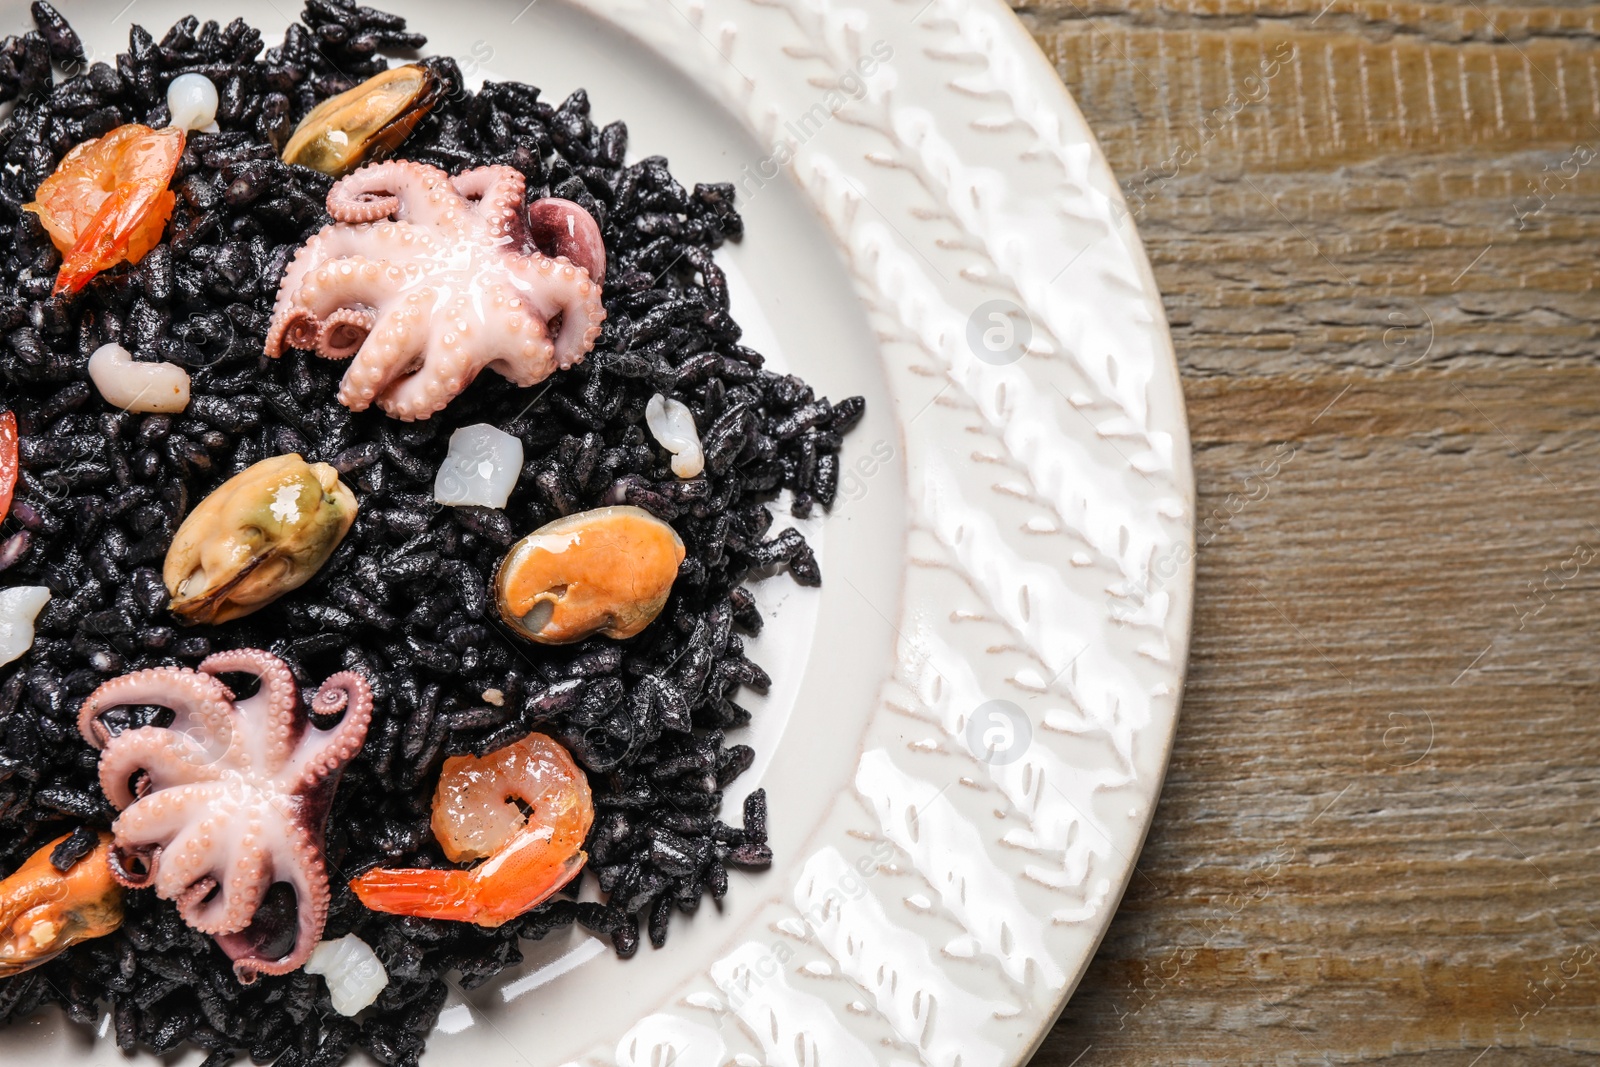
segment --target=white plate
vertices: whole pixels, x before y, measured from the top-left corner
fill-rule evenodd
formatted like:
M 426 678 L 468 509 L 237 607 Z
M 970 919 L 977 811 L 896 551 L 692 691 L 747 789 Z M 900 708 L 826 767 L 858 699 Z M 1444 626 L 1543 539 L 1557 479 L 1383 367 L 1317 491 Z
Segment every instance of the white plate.
M 680 181 L 739 181 L 747 239 L 722 251 L 748 341 L 834 398 L 864 393 L 869 415 L 847 441 L 841 498 L 828 519 L 807 528 L 825 571 L 821 592 L 773 580 L 762 589 L 773 619 L 752 650 L 776 680 L 746 740 L 761 754 L 739 789 L 769 788 L 775 865 L 767 874 L 738 876 L 722 906 L 675 918 L 667 947 L 625 962 L 577 929 L 529 947 L 526 967 L 449 1002 L 424 1060 L 428 1065 L 610 1063 L 642 1067 L 905 1065 L 996 1067 L 1024 1061 L 1049 1028 L 1109 923 L 1147 829 L 1170 748 L 1185 663 L 1192 587 L 1192 480 L 1181 395 L 1162 307 L 1138 240 L 1098 146 L 1046 60 L 999 0 L 578 0 L 452 0 L 450 4 L 388 3 L 472 76 L 528 80 L 553 101 L 584 85 L 598 121 L 627 120 L 633 156 L 667 154 Z M 64 7 L 96 59 L 124 48 L 130 19 L 160 35 L 182 14 L 246 19 L 275 38 L 299 4 L 99 0 Z M 47 1014 L 0 1033 L 0 1058 L 45 1066 L 126 1063 L 112 1045 Z M 12 0 L 4 23 L 22 27 L 27 14 Z

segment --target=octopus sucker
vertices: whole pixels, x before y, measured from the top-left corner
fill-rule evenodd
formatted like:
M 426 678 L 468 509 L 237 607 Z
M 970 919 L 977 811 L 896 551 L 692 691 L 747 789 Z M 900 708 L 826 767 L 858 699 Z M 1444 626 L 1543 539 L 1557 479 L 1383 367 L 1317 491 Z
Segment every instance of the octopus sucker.
M 320 938 L 330 902 L 323 843 L 327 813 L 342 769 L 363 745 L 372 713 L 372 689 L 362 675 L 343 671 L 325 680 L 306 709 L 288 665 L 268 651 L 238 648 L 212 655 L 195 670 L 172 667 L 142 671 L 104 683 L 82 705 L 78 725 L 86 740 L 99 749 L 102 789 L 121 813 L 113 825 L 108 869 L 122 885 L 153 887 L 159 897 L 174 901 L 182 918 L 194 928 L 213 937 L 234 962 L 236 977 L 247 984 L 261 974 L 285 974 L 305 964 Z M 145 726 L 111 735 L 98 718 L 112 708 L 132 703 L 170 707 L 180 712 L 172 727 Z M 255 695 L 239 701 L 217 675 L 246 674 L 260 682 Z M 293 909 L 267 907 L 277 884 L 286 885 Z M 312 711 L 321 718 L 340 716 L 332 726 L 321 728 L 309 717 Z M 136 792 L 128 784 L 139 774 L 148 785 Z
M 511 166 L 480 166 L 453 176 L 428 164 L 392 160 L 365 166 L 333 184 L 326 205 L 333 220 L 294 255 L 280 285 L 265 344 L 266 355 L 275 357 L 291 346 L 335 359 L 354 358 L 341 383 L 339 402 L 356 411 L 375 404 L 391 416 L 408 421 L 426 419 L 449 404 L 486 367 L 525 387 L 578 363 L 593 348 L 606 314 L 600 297 L 606 259 L 598 225 L 579 204 L 547 197 L 524 209 L 525 178 Z
M 318 354 L 326 358 L 341 359 L 353 356 L 370 332 L 375 319 L 371 310 L 352 308 L 340 308 L 323 319 L 314 342 Z

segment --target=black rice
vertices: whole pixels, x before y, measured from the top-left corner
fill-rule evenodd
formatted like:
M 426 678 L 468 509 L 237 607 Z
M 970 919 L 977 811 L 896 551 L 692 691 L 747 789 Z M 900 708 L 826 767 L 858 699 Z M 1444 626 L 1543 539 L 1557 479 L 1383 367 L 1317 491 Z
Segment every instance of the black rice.
M 531 196 L 558 195 L 581 203 L 601 224 L 609 257 L 606 329 L 586 362 L 529 391 L 485 374 L 442 413 L 414 425 L 344 409 L 334 398 L 344 366 L 297 353 L 269 361 L 261 349 L 279 275 L 293 250 L 324 223 L 328 177 L 279 162 L 277 149 L 312 105 L 387 67 L 382 51 L 423 45 L 400 18 L 338 0 L 311 0 L 281 47 L 266 49 L 251 26 L 183 19 L 158 41 L 137 25 L 116 65 L 86 65 L 76 33 L 47 3 L 33 4 L 37 30 L 0 42 L 0 99 L 17 101 L 0 132 L 0 223 L 14 234 L 0 254 L 0 380 L 21 428 L 21 482 L 0 536 L 0 582 L 50 587 L 32 651 L 0 672 L 0 875 L 64 832 L 51 858 L 63 870 L 82 857 L 114 816 L 96 784 L 96 753 L 76 737 L 76 707 L 104 679 L 147 666 L 195 663 L 216 649 L 256 645 L 284 656 L 307 688 L 338 669 L 358 669 L 374 683 L 377 703 L 367 745 L 345 773 L 327 835 L 335 891 L 325 937 L 355 932 L 376 949 L 391 978 L 378 1003 L 357 1021 L 334 1014 L 321 981 L 302 972 L 241 987 L 221 951 L 147 891 L 130 892 L 124 928 L 0 984 L 0 1023 L 53 1003 L 88 1024 L 108 1005 L 119 1046 L 163 1052 L 187 1042 L 212 1051 L 207 1067 L 244 1055 L 293 1067 L 331 1066 L 359 1047 L 384 1064 L 414 1064 L 445 998 L 449 971 L 471 988 L 521 960 L 519 942 L 578 922 L 632 955 L 643 932 L 659 947 L 673 915 L 728 891 L 728 868 L 767 866 L 765 793 L 750 795 L 739 826 L 719 818 L 722 795 L 754 754 L 726 736 L 751 720 L 736 693 L 769 684 L 738 636 L 761 628 L 747 579 L 779 569 L 806 585 L 821 582 L 814 554 L 795 530 L 770 535 L 775 494 L 788 489 L 799 517 L 833 502 L 840 437 L 861 417 L 860 397 L 832 405 L 796 377 L 773 374 L 741 340 L 712 251 L 743 233 L 731 184 L 680 185 L 660 156 L 626 164 L 627 127 L 595 124 L 581 90 L 554 107 L 523 83 L 491 83 L 467 92 L 451 59 L 426 59 L 448 91 L 399 154 L 452 170 L 498 162 L 523 172 Z M 447 755 L 490 751 L 532 729 L 560 737 L 590 774 L 597 810 L 587 870 L 607 902 L 578 902 L 577 886 L 500 930 L 374 914 L 357 904 L 345 880 L 374 865 L 444 865 L 428 828 L 432 780 Z M 354 529 L 314 582 L 260 613 L 218 629 L 176 625 L 158 571 L 181 517 L 221 481 L 264 457 L 290 451 L 336 465 L 361 501 Z M 634 503 L 673 523 L 689 549 L 666 611 L 639 638 L 546 649 L 513 638 L 497 619 L 486 584 L 508 543 L 558 516 L 610 503 Z M 69 148 L 126 122 L 166 124 L 165 84 L 182 71 L 202 72 L 220 87 L 219 133 L 191 133 L 173 182 L 178 198 L 166 241 L 135 266 L 106 272 L 72 300 L 50 296 L 59 258 L 36 216 L 20 209 Z M 527 460 L 507 510 L 437 507 L 431 485 L 453 428 L 488 421 L 521 437 Z M 86 383 L 87 355 L 110 341 L 191 369 L 193 403 L 179 416 L 132 414 L 109 408 Z M 689 405 L 706 446 L 705 476 L 680 482 L 643 426 L 644 402 L 657 391 Z M 114 729 L 165 720 L 153 708 L 108 715 Z

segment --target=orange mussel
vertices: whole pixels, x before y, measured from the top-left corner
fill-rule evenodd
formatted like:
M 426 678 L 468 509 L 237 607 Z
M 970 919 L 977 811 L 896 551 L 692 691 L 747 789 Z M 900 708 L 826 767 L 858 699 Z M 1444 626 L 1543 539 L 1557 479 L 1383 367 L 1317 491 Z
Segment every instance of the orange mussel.
M 635 637 L 659 615 L 666 603 L 686 553 L 683 541 L 670 525 L 637 506 L 620 505 L 571 514 L 543 526 L 511 547 L 495 578 L 496 600 L 502 619 L 520 635 L 544 645 L 576 642 L 597 633 L 616 639 Z
M 112 837 L 102 832 L 94 849 L 64 873 L 55 869 L 50 855 L 69 835 L 57 838 L 36 851 L 14 874 L 0 882 L 0 978 L 12 976 L 51 960 L 73 944 L 114 932 L 123 921 L 123 891 L 111 875 L 107 859 Z
M 136 263 L 158 243 L 175 204 L 174 194 L 167 188 L 184 147 L 184 131 L 171 126 L 158 130 L 138 124 L 128 124 L 73 148 L 37 190 L 35 199 L 24 207 L 38 215 L 63 259 L 53 291 L 76 292 L 100 272 L 123 262 Z

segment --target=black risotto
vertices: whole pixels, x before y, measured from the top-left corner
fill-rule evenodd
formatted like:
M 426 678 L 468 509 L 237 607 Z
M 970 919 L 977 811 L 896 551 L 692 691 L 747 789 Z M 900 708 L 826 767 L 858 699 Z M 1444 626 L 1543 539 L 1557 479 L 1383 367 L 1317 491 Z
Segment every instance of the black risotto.
M 713 250 L 743 232 L 731 184 L 679 185 L 660 156 L 625 165 L 627 127 L 593 123 L 583 91 L 554 106 L 520 82 L 466 90 L 453 60 L 426 59 L 448 92 L 396 154 L 450 170 L 505 163 L 526 175 L 529 197 L 561 196 L 582 204 L 602 226 L 608 257 L 605 330 L 586 362 L 526 391 L 486 373 L 443 412 L 416 424 L 347 410 L 334 400 L 344 365 L 298 352 L 270 361 L 261 349 L 280 274 L 293 250 L 326 223 L 327 176 L 279 162 L 277 149 L 313 105 L 386 68 L 383 54 L 424 45 L 400 18 L 336 0 L 311 0 L 281 46 L 264 50 L 256 28 L 184 19 L 158 41 L 137 25 L 115 66 L 86 62 L 77 34 L 47 3 L 32 5 L 38 29 L 0 43 L 0 99 L 16 101 L 0 132 L 0 365 L 0 404 L 19 419 L 21 473 L 14 505 L 0 532 L 0 585 L 41 584 L 52 590 L 30 653 L 0 670 L 0 877 L 51 839 L 77 826 L 108 828 L 114 814 L 98 787 L 95 752 L 78 737 L 74 717 L 84 697 L 106 679 L 148 666 L 196 664 L 215 649 L 263 647 L 288 660 L 304 688 L 343 668 L 361 671 L 375 686 L 374 720 L 364 749 L 344 772 L 326 840 L 334 893 L 325 939 L 355 933 L 376 949 L 391 982 L 360 1020 L 335 1014 L 321 979 L 299 972 L 241 987 L 223 953 L 148 890 L 129 891 L 123 928 L 0 984 L 0 1024 L 54 1003 L 85 1025 L 109 1008 L 120 1047 L 163 1053 L 189 1041 L 212 1052 L 207 1067 L 241 1056 L 286 1067 L 328 1067 L 360 1047 L 385 1064 L 415 1064 L 453 981 L 470 990 L 521 960 L 519 943 L 578 922 L 632 956 L 643 932 L 661 947 L 672 915 L 726 894 L 730 867 L 766 867 L 766 795 L 752 793 L 737 824 L 721 820 L 722 791 L 752 763 L 752 750 L 727 738 L 751 718 L 734 697 L 770 681 L 743 646 L 763 623 L 744 581 L 781 570 L 806 586 L 821 582 L 814 555 L 795 529 L 772 535 L 770 503 L 787 488 L 797 517 L 833 502 L 841 437 L 863 414 L 860 397 L 831 404 L 796 377 L 771 373 L 740 338 Z M 498 930 L 368 912 L 344 883 L 370 866 L 444 866 L 428 827 L 433 780 L 445 756 L 494 750 L 537 728 L 561 739 L 588 773 L 597 805 L 585 874 L 554 899 Z M 170 614 L 159 568 L 181 518 L 224 479 L 268 456 L 293 452 L 335 465 L 361 505 L 353 530 L 313 582 L 251 617 L 219 627 L 181 627 Z M 688 547 L 666 611 L 639 638 L 551 647 L 528 644 L 502 628 L 487 584 L 511 542 L 559 516 L 611 503 L 633 503 L 672 523 Z M 164 242 L 134 266 L 106 271 L 74 298 L 50 297 L 59 256 L 35 215 L 20 209 L 69 148 L 124 123 L 167 124 L 166 84 L 192 70 L 219 86 L 218 133 L 191 133 L 172 183 L 178 199 Z M 439 508 L 431 489 L 453 428 L 488 421 L 522 438 L 527 461 L 508 509 Z M 108 407 L 86 378 L 88 354 L 111 341 L 191 370 L 193 402 L 182 415 L 137 415 Z M 658 391 L 691 407 L 708 457 L 703 477 L 679 481 L 643 425 L 645 401 Z M 157 708 L 111 713 L 112 726 L 161 722 Z M 80 833 L 54 856 L 66 867 L 94 841 Z M 578 902 L 578 886 L 593 877 L 606 903 Z

